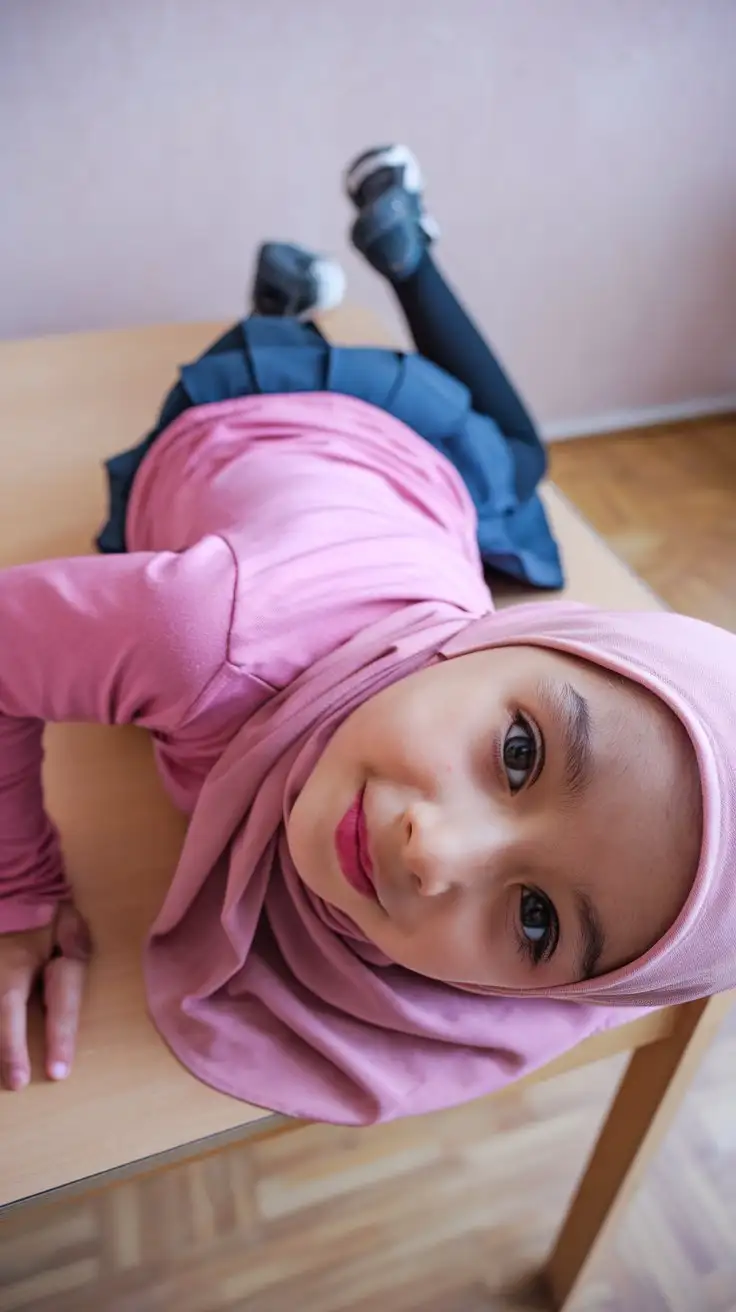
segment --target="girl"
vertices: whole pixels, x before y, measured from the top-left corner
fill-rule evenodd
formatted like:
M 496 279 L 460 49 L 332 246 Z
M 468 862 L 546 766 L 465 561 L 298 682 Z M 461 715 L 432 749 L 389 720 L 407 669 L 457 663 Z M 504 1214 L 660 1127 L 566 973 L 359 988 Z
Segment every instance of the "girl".
M 222 1091 L 293 1115 L 360 1124 L 444 1106 L 494 1089 L 640 1008 L 706 995 L 736 983 L 734 765 L 736 639 L 705 624 L 667 614 L 610 614 L 562 603 L 533 603 L 495 614 L 482 565 L 546 586 L 559 584 L 559 563 L 535 490 L 545 462 L 525 407 L 436 270 L 416 160 L 401 147 L 368 151 L 347 172 L 347 190 L 358 211 L 352 241 L 393 285 L 421 355 L 331 349 L 306 319 L 337 287 L 337 270 L 296 247 L 263 250 L 254 287 L 255 314 L 182 372 L 150 437 L 110 463 L 111 517 L 98 542 L 105 555 L 10 569 L 0 574 L 0 1064 L 7 1089 L 28 1083 L 25 1008 L 34 977 L 43 974 L 47 1011 L 47 1074 L 62 1079 L 71 1065 L 89 937 L 67 882 L 57 835 L 44 813 L 39 780 L 43 721 L 77 719 L 147 726 L 167 789 L 191 820 L 179 865 L 145 950 L 149 1008 L 163 1036 L 189 1070 Z

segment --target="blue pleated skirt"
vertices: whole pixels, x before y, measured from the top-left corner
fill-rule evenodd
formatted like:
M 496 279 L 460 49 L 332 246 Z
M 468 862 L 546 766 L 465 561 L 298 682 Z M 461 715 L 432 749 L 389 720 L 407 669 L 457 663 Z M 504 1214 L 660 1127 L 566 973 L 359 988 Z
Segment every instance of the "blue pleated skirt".
M 186 408 L 256 394 L 335 392 L 365 400 L 401 420 L 448 458 L 464 480 L 477 511 L 479 547 L 485 566 L 536 587 L 554 590 L 563 584 L 560 555 L 535 488 L 545 466 L 543 448 L 506 439 L 492 420 L 473 411 L 467 387 L 419 355 L 376 348 L 348 348 L 330 345 L 313 325 L 286 318 L 252 316 L 235 325 L 196 361 L 181 368 L 178 382 L 167 395 L 154 429 L 137 446 L 107 461 L 110 503 L 109 518 L 96 543 L 102 553 L 126 551 L 125 524 L 128 503 L 136 471 L 158 437 Z

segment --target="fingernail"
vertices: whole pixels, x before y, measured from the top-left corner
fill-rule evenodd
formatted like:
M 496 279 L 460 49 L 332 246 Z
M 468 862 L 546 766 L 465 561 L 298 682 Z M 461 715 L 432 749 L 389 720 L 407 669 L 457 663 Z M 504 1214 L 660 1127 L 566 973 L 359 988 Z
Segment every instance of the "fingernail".
M 50 1064 L 48 1070 L 49 1077 L 53 1080 L 62 1080 L 67 1077 L 69 1070 L 68 1065 L 63 1062 L 57 1061 Z

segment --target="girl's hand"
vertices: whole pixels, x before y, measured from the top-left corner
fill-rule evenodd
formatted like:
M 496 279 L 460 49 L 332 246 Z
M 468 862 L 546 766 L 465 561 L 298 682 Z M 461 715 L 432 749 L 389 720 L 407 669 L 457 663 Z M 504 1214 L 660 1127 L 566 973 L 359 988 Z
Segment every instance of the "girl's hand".
M 85 979 L 92 946 L 88 926 L 73 904 L 68 902 L 58 907 L 54 921 L 42 929 L 0 935 L 0 1085 L 8 1090 L 20 1090 L 30 1082 L 30 1061 L 27 1043 L 27 1019 L 28 1003 L 36 981 L 41 980 L 45 1007 L 46 1071 L 48 1078 L 56 1080 L 66 1078 L 73 1060 Z

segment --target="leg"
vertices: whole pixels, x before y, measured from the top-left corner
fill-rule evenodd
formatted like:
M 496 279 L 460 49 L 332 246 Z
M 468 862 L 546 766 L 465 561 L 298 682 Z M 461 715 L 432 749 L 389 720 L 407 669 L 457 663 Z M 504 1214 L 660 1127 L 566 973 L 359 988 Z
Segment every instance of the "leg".
M 637 1051 L 632 1056 L 548 1262 L 544 1278 L 556 1309 L 565 1312 L 642 1178 L 647 1165 L 658 1148 L 685 1093 L 700 1060 L 732 1000 L 726 995 L 682 1005 L 677 1009 L 671 1035 Z
M 453 375 L 470 390 L 474 410 L 493 419 L 506 436 L 531 441 L 536 445 L 538 437 L 534 423 L 509 378 L 478 329 L 440 273 L 430 254 L 427 250 L 417 268 L 409 277 L 392 285 L 417 349 L 423 356 Z
M 494 421 L 511 446 L 514 458 L 517 494 L 522 501 L 530 496 L 546 471 L 546 455 L 534 423 L 518 393 L 477 327 L 455 296 L 435 264 L 429 252 L 425 251 L 415 271 L 407 279 L 391 282 L 417 349 L 424 357 L 453 375 L 469 389 L 474 410 Z
M 529 497 L 547 468 L 544 450 L 532 418 L 499 361 L 439 271 L 428 250 L 437 228 L 424 209 L 422 179 L 417 162 L 405 146 L 372 150 L 354 162 L 346 176 L 346 190 L 359 212 L 352 231 L 353 244 L 392 285 L 419 353 L 463 383 L 470 393 L 474 410 L 494 421 L 512 448 L 516 470 L 517 493 L 522 501 Z

